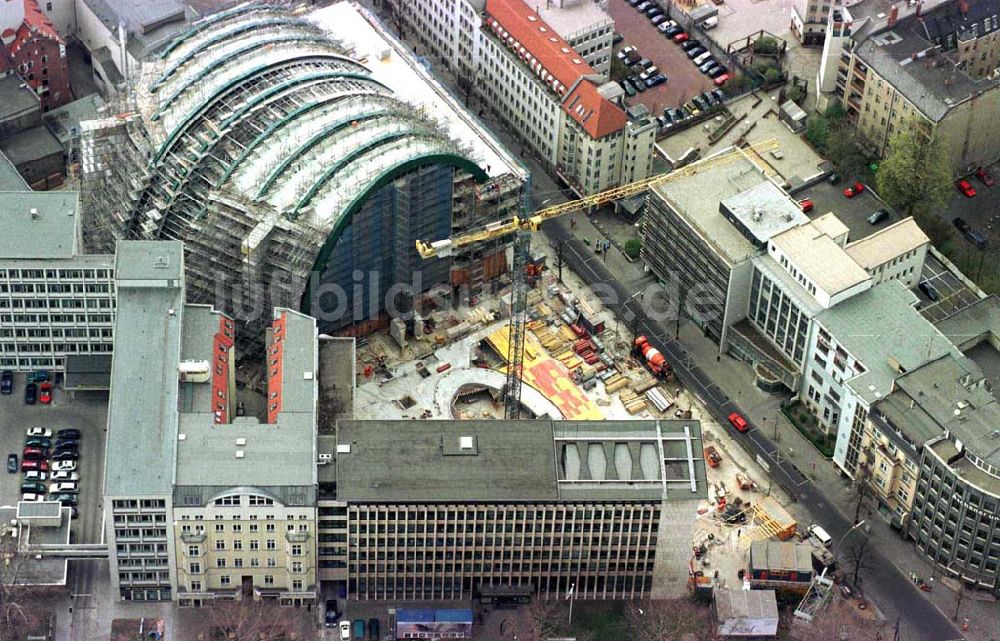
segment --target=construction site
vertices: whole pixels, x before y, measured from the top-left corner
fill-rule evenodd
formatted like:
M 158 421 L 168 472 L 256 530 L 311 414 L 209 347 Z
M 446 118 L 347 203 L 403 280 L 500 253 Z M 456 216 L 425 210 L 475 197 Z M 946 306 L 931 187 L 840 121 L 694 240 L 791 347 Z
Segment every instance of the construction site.
M 81 123 L 71 160 L 80 177 L 86 218 L 83 233 L 88 251 L 110 252 L 118 239 L 183 240 L 186 247 L 187 302 L 212 304 L 250 325 L 266 323 L 274 306 L 292 306 L 316 317 L 324 333 L 361 336 L 389 325 L 388 306 L 406 310 L 429 289 L 465 287 L 474 295 L 507 270 L 502 238 L 440 260 L 423 261 L 414 250 L 415 239 L 441 236 L 519 213 L 529 172 L 362 7 L 345 1 L 306 14 L 275 5 L 247 3 L 199 20 L 126 75 L 124 90 L 109 104 L 103 118 Z M 411 289 L 389 302 L 391 286 L 411 283 Z M 242 353 L 255 353 L 254 345 L 243 345 Z M 262 335 L 252 328 L 241 335 Z

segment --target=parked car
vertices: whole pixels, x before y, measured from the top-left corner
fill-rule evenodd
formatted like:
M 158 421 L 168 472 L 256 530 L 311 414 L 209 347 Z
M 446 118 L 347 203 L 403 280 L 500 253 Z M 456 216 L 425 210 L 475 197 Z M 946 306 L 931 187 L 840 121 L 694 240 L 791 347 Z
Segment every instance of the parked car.
M 70 449 L 78 451 L 79 447 L 79 441 L 75 439 L 58 439 L 55 443 L 54 447 L 54 451 L 70 450 Z
M 968 198 L 972 198 L 976 196 L 976 191 L 966 179 L 961 179 L 956 182 L 956 186 L 959 191 Z
M 25 447 L 22 453 L 22 457 L 25 459 L 38 460 L 44 460 L 48 458 L 48 450 L 36 447 Z
M 742 433 L 749 431 L 750 427 L 745 418 L 741 414 L 734 412 L 728 416 L 729 423 L 730 422 L 736 430 Z
M 57 495 L 50 495 L 48 500 L 58 501 L 64 506 L 76 506 L 78 503 L 78 496 L 75 494 L 59 494 Z
M 350 640 L 351 636 L 351 623 L 348 621 L 341 621 L 339 625 L 340 637 L 341 641 L 346 641 Z
M 724 75 L 728 75 L 725 67 L 719 64 L 717 64 L 710 68 L 706 73 L 711 79 L 716 79 Z M 716 85 L 721 85 L 717 81 Z
M 711 16 L 700 23 L 700 27 L 704 30 L 709 30 L 714 28 L 718 26 L 718 16 Z
M 672 40 L 679 34 L 683 33 L 683 29 L 676 25 L 674 25 L 664 30 L 664 35 Z
M 935 288 L 926 280 L 921 280 L 918 284 L 918 289 L 922 292 L 932 301 L 938 301 L 938 294 Z
M 40 389 L 39 402 L 46 405 L 51 404 L 52 398 L 52 384 L 48 382 L 40 383 Z
M 731 78 L 730 73 L 726 72 L 719 75 L 714 78 L 714 84 L 719 87 L 721 87 Z
M 718 103 L 714 95 L 708 91 L 700 93 L 700 97 L 711 107 L 715 107 Z
M 952 220 L 954 226 L 960 231 L 963 232 L 970 227 L 964 219 L 960 217 L 957 217 Z
M 847 198 L 852 198 L 856 195 L 861 193 L 866 189 L 863 183 L 856 181 L 852 185 L 848 187 L 843 190 L 843 195 Z
M 667 22 L 668 18 L 664 15 L 660 14 L 659 15 L 653 16 L 650 21 L 653 25 L 658 26 L 663 23 Z
M 44 471 L 49 471 L 49 463 L 47 460 L 33 459 L 26 459 L 21 461 L 21 471 L 28 471 L 35 470 Z
M 622 79 L 619 83 L 625 92 L 628 97 L 632 97 L 636 95 L 637 91 L 630 81 L 626 79 Z
M 694 39 L 690 39 L 680 44 L 682 50 L 687 51 L 693 48 L 702 46 L 699 40 Z
M 52 437 L 52 430 L 40 427 L 33 427 L 26 430 L 26 437 Z
M 725 93 L 720 89 L 713 89 L 710 93 L 715 97 L 717 101 L 720 105 L 724 103 L 725 99 Z
M 708 60 L 708 59 L 712 57 L 710 51 L 705 50 L 694 58 L 693 61 L 695 65 L 701 67 L 699 66 Z
M 619 60 L 624 60 L 630 53 L 638 51 L 636 47 L 631 45 L 624 47 L 618 51 L 617 56 Z
M 38 389 L 37 385 L 34 383 L 28 383 L 25 388 L 25 403 L 30 405 L 35 404 L 37 399 Z
M 665 33 L 669 29 L 677 26 L 676 22 L 668 19 L 656 25 L 658 30 Z
M 79 453 L 75 450 L 63 450 L 55 453 L 51 457 L 53 461 L 77 461 L 79 458 Z
M 378 641 L 380 638 L 380 629 L 379 620 L 376 618 L 370 618 L 368 624 L 369 634 L 369 638 L 375 641 Z
M 636 7 L 640 4 L 646 0 L 628 0 L 628 2 L 632 7 Z
M 684 31 L 680 31 L 680 32 L 672 36 L 673 41 L 677 43 L 683 42 L 689 39 L 689 35 Z
M 26 502 L 40 502 L 45 500 L 45 496 L 44 493 L 40 494 L 36 493 L 29 493 L 31 492 L 22 494 L 21 501 Z
M 613 45 L 615 45 L 624 40 L 624 36 L 621 33 L 615 32 L 613 36 Z
M 707 51 L 702 47 L 698 46 L 690 49 L 686 52 L 688 57 L 693 60 Z
M 366 630 L 365 621 L 362 619 L 355 619 L 353 622 L 353 633 L 355 639 L 364 639 Z
M 698 108 L 702 112 L 706 112 L 710 110 L 710 106 L 700 95 L 692 97 L 692 101 Z
M 641 93 L 646 91 L 647 87 L 644 81 L 640 80 L 637 78 L 632 82 L 637 91 Z
M 60 461 L 54 461 L 52 465 L 52 469 L 54 472 L 67 471 L 74 471 L 77 469 L 77 465 L 76 461 L 72 460 L 62 460 Z
M 714 58 L 710 58 L 698 65 L 699 69 L 701 73 L 705 74 L 712 68 L 719 65 Z
M 889 212 L 885 209 L 879 209 L 874 212 L 867 218 L 867 222 L 872 225 L 877 225 L 887 220 L 890 216 Z
M 647 87 L 651 88 L 667 82 L 667 77 L 661 74 L 657 74 L 649 78 L 645 82 Z
M 644 81 L 660 72 L 659 71 L 658 67 L 654 65 L 649 67 L 639 75 L 639 78 Z
M 7 458 L 7 469 L 8 473 L 17 473 L 18 469 L 18 457 L 16 453 L 10 453 Z
M 985 247 L 987 242 L 986 237 L 980 232 L 970 227 L 964 230 L 963 234 L 966 239 L 975 244 L 977 248 L 981 249 Z
M 46 481 L 48 476 L 46 472 L 38 471 L 32 470 L 34 471 L 29 471 L 24 474 L 24 480 L 27 481 L 41 482 Z
M 663 16 L 663 11 L 659 7 L 649 8 L 646 12 L 644 12 L 647 17 L 651 21 L 658 17 Z
M 639 12 L 643 12 L 653 4 L 649 0 L 645 0 L 639 4 L 635 7 Z
M 798 202 L 803 213 L 807 213 L 814 208 L 814 204 L 812 200 L 808 199 L 803 200 Z
M 336 627 L 337 622 L 339 618 L 339 614 L 337 610 L 335 599 L 328 599 L 325 604 L 325 611 L 324 615 L 325 627 L 330 628 Z
M 28 374 L 26 379 L 28 383 L 38 383 L 45 382 L 50 380 L 50 375 L 48 371 L 41 370 L 39 371 L 33 371 Z
M 43 437 L 30 437 L 25 440 L 25 447 L 45 448 L 46 449 L 51 447 L 51 439 Z
M 80 429 L 70 428 L 61 429 L 56 432 L 57 438 L 62 438 L 66 437 L 75 438 L 79 439 L 81 435 Z
M 52 481 L 69 481 L 78 482 L 80 478 L 78 472 L 64 471 L 57 471 L 52 473 L 50 477 Z
M 78 493 L 78 484 L 75 482 L 57 482 L 49 484 L 49 494 L 71 494 Z
M 12 394 L 13 384 L 13 375 L 11 371 L 5 370 L 0 375 L 0 394 L 4 395 L 8 395 Z
M 23 493 L 36 493 L 45 494 L 45 484 L 37 481 L 26 481 L 21 483 L 20 490 Z
M 987 187 L 990 188 L 995 185 L 995 181 L 987 171 L 983 167 L 979 167 L 975 173 L 976 177 Z

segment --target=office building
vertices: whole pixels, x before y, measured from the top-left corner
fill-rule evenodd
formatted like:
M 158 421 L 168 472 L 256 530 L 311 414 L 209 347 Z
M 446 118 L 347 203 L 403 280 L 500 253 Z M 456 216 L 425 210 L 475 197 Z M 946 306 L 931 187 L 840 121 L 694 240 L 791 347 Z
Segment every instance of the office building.
M 32 192 L 0 153 L 0 185 L 13 191 L 0 192 L 0 218 L 4 231 L 0 236 L 0 369 L 27 371 L 38 369 L 64 371 L 67 356 L 106 354 L 112 352 L 115 305 L 113 257 L 109 255 L 83 254 L 81 245 L 77 194 L 72 192 Z
M 339 421 L 330 465 L 321 466 L 320 518 L 331 521 L 321 531 L 319 558 L 334 562 L 327 576 L 349 599 L 372 600 L 466 599 L 500 593 L 524 597 L 563 598 L 571 586 L 579 599 L 661 598 L 684 595 L 697 504 L 706 492 L 700 425 L 690 421 L 642 421 L 593 423 L 558 421 L 515 421 L 499 425 L 493 421 Z
M 8 0 L 0 6 L 0 77 L 12 73 L 31 88 L 38 97 L 43 112 L 72 101 L 65 41 L 35 0 Z
M 1000 4 L 997 0 L 897 3 L 889 7 L 879 0 L 872 0 L 830 11 L 828 31 L 839 34 L 826 44 L 818 83 L 823 94 L 818 104 L 821 110 L 832 101 L 840 102 L 860 137 L 876 155 L 885 156 L 892 134 L 905 124 L 928 136 L 944 140 L 953 169 L 959 173 L 994 162 L 1000 155 L 1000 142 L 993 134 L 993 124 L 1000 113 L 1000 77 L 995 71 L 1000 65 L 1000 38 L 997 34 Z
M 182 605 L 208 605 L 222 599 L 274 600 L 283 605 L 304 605 L 316 600 L 316 459 L 317 337 L 315 320 L 292 310 L 275 308 L 267 339 L 267 416 L 236 416 L 235 321 L 208 306 L 184 304 L 183 247 L 177 242 L 132 241 L 119 243 L 116 262 L 119 309 L 108 424 L 104 498 L 113 590 L 121 600 L 176 600 Z
M 439 239 L 520 211 L 527 172 L 364 8 L 343 1 L 302 16 L 276 5 L 245 4 L 208 16 L 167 42 L 134 70 L 136 88 L 118 97 L 122 115 L 83 123 L 82 161 L 84 194 L 90 213 L 87 237 L 104 247 L 118 239 L 179 240 L 186 242 L 188 302 L 210 304 L 250 325 L 246 337 L 259 342 L 274 306 L 297 308 L 318 318 L 323 332 L 359 335 L 387 326 L 393 308 L 407 313 L 414 299 L 438 284 L 480 287 L 507 270 L 503 242 L 470 246 L 449 259 L 421 260 L 414 241 Z M 414 293 L 390 300 L 395 284 L 410 287 Z

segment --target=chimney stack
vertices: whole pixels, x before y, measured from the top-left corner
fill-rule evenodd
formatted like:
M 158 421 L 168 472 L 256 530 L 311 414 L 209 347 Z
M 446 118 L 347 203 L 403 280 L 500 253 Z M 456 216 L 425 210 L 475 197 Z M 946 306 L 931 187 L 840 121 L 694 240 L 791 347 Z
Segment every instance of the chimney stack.
M 896 24 L 898 19 L 899 9 L 899 4 L 894 4 L 891 8 L 890 14 L 888 20 L 888 28 L 893 28 Z

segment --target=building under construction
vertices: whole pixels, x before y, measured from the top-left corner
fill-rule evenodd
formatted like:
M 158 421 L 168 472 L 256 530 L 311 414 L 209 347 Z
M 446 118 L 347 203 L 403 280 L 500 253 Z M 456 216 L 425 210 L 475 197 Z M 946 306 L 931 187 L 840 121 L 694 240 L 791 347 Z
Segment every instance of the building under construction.
M 90 251 L 110 251 L 116 239 L 177 239 L 185 242 L 188 303 L 209 303 L 248 323 L 266 323 L 274 306 L 296 308 L 317 317 L 322 332 L 360 335 L 387 325 L 391 312 L 408 310 L 413 301 L 406 289 L 386 305 L 395 285 L 412 285 L 415 294 L 467 284 L 473 292 L 507 270 L 503 240 L 477 246 L 450 258 L 422 261 L 415 250 L 415 239 L 439 239 L 521 212 L 528 171 L 367 12 L 353 3 L 343 2 L 303 15 L 275 5 L 245 4 L 205 17 L 162 47 L 128 75 L 127 88 L 104 119 L 81 123 L 78 157 L 86 212 L 84 236 Z

